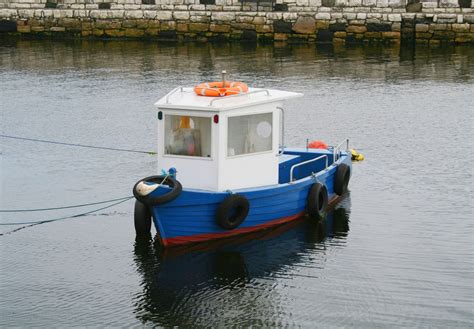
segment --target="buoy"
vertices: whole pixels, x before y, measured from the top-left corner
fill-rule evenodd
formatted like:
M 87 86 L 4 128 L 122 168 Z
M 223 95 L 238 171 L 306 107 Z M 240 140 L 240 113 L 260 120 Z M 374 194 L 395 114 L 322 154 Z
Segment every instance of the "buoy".
M 314 141 L 313 141 L 308 144 L 308 148 L 315 149 L 328 149 L 328 145 L 324 142 L 320 140 L 316 140 Z
M 363 154 L 357 152 L 356 150 L 352 149 L 351 150 L 351 157 L 352 161 L 363 161 L 365 158 Z

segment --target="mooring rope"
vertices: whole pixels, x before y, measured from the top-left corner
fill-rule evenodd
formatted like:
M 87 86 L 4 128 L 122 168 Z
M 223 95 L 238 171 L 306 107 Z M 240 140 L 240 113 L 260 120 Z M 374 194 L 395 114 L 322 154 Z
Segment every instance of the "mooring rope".
M 113 202 L 123 200 L 131 198 L 129 196 L 127 197 L 119 198 L 96 202 L 82 204 L 65 206 L 55 207 L 45 208 L 23 209 L 0 209 L 0 213 L 7 213 L 26 212 L 31 212 L 48 211 L 66 209 L 83 207 L 101 204 Z
M 132 196 L 117 202 L 110 205 L 93 210 L 86 212 L 74 215 L 61 217 L 52 219 L 33 221 L 24 222 L 6 223 L 0 223 L 0 225 L 4 226 L 5 225 L 26 225 L 21 227 L 14 230 L 3 233 L 0 233 L 0 236 L 2 236 L 16 232 L 25 228 L 46 223 L 47 223 L 68 219 L 75 218 L 84 216 L 112 207 L 125 202 L 133 198 L 133 196 Z
M 46 143 L 60 145 L 79 147 L 105 150 L 125 152 L 139 153 L 143 154 L 156 155 L 156 152 L 150 151 L 145 151 L 128 149 L 118 148 L 106 147 L 89 145 L 70 143 L 60 142 L 56 141 L 46 140 L 30 138 L 16 136 L 4 135 L 0 135 L 0 137 L 5 138 L 21 140 L 28 141 Z

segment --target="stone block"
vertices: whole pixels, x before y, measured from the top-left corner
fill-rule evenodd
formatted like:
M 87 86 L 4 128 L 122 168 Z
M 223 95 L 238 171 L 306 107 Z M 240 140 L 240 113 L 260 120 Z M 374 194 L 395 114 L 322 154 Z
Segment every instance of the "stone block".
M 438 16 L 437 14 L 436 21 L 438 23 L 456 23 L 457 21 L 457 15 L 455 14 L 439 14 Z
M 158 28 L 148 28 L 144 30 L 144 32 L 145 36 L 150 37 L 157 37 L 160 31 Z
M 381 32 L 383 38 L 386 39 L 400 39 L 400 32 Z
M 260 25 L 262 25 L 266 23 L 266 21 L 265 17 L 254 17 L 253 20 L 253 24 Z
M 315 19 L 311 17 L 300 16 L 297 20 L 292 29 L 293 29 L 294 32 L 304 34 L 311 34 L 315 32 L 316 28 Z
M 318 30 L 325 29 L 329 29 L 330 23 L 329 21 L 316 21 L 316 29 Z
M 156 15 L 156 19 L 161 21 L 166 20 L 171 20 L 172 18 L 172 12 L 170 11 L 158 11 Z
M 446 8 L 454 8 L 459 7 L 459 5 L 458 0 L 439 0 L 439 7 Z
M 382 32 L 365 32 L 364 35 L 365 38 L 370 39 L 381 39 L 382 37 Z
M 452 24 L 452 30 L 455 32 L 469 32 L 470 30 L 470 25 L 466 23 L 464 24 Z
M 290 22 L 286 22 L 282 20 L 278 20 L 273 22 L 273 29 L 275 33 L 291 33 L 292 31 L 292 23 Z
M 332 42 L 333 38 L 334 32 L 327 30 L 318 30 L 316 36 L 317 43 L 318 42 L 328 43 Z
M 126 37 L 135 38 L 139 38 L 144 36 L 144 34 L 145 34 L 143 29 L 133 28 L 126 28 L 124 31 L 125 38 Z
M 210 17 L 206 16 L 196 15 L 198 16 L 192 15 L 190 18 L 190 22 L 195 22 L 208 23 L 210 21 Z
M 143 11 L 139 10 L 131 10 L 127 11 L 127 9 L 124 14 L 125 19 L 126 18 L 135 19 L 139 19 L 143 18 Z
M 446 30 L 447 31 L 434 31 L 433 34 L 432 39 L 435 39 L 445 41 L 450 41 L 455 39 L 456 35 L 456 33 L 455 32 Z
M 173 18 L 176 20 L 188 20 L 190 16 L 189 12 L 185 11 L 177 11 L 173 12 Z
M 448 29 L 448 25 L 446 24 L 431 24 L 430 26 L 430 30 L 439 31 L 449 30 Z
M 235 20 L 235 13 L 231 12 L 212 12 L 212 16 L 211 17 L 213 21 L 221 21 L 230 22 Z
M 391 24 L 387 23 L 367 23 L 367 30 L 370 32 L 387 32 L 392 30 L 392 28 Z
M 273 26 L 271 25 L 266 24 L 262 25 L 256 25 L 256 32 L 259 33 L 269 33 L 273 32 Z
M 465 15 L 464 16 L 464 22 L 467 23 L 474 24 L 474 15 L 472 14 L 467 14 Z
M 194 32 L 205 32 L 209 30 L 209 24 L 203 23 L 190 23 L 189 26 L 189 31 Z
M 316 20 L 330 20 L 331 18 L 331 17 L 330 13 L 317 13 L 315 16 Z
M 388 20 L 392 22 L 401 22 L 402 18 L 401 19 L 401 14 L 388 14 Z
M 343 38 L 345 39 L 347 35 L 347 33 L 345 32 L 340 31 L 336 31 L 335 33 L 334 31 L 333 37 L 336 38 Z
M 255 30 L 255 25 L 246 23 L 231 23 L 231 27 L 237 30 Z
M 137 25 L 137 20 L 131 19 L 127 19 L 129 20 L 125 20 L 121 21 L 122 25 L 122 27 L 127 28 L 135 28 Z M 112 27 L 108 27 L 106 28 L 110 28 Z
M 365 20 L 367 18 L 367 14 L 365 13 L 359 13 L 356 15 L 356 19 L 359 20 Z
M 236 16 L 236 22 L 239 23 L 252 23 L 254 18 L 255 17 L 249 16 L 242 16 L 238 15 L 240 16 Z
M 329 25 L 329 30 L 334 32 L 339 31 L 346 31 L 347 24 L 343 23 L 334 23 Z
M 283 20 L 286 21 L 296 21 L 298 18 L 298 14 L 293 12 L 289 13 L 283 13 Z
M 144 18 L 151 19 L 155 19 L 157 15 L 157 11 L 147 10 L 143 12 L 143 14 Z
M 429 25 L 427 24 L 416 24 L 415 29 L 416 32 L 428 32 L 429 30 Z
M 188 24 L 186 23 L 177 23 L 176 28 L 177 31 L 180 32 L 187 32 L 189 31 Z
M 367 31 L 367 27 L 366 26 L 356 25 L 349 25 L 346 30 L 347 32 L 352 33 L 365 33 Z

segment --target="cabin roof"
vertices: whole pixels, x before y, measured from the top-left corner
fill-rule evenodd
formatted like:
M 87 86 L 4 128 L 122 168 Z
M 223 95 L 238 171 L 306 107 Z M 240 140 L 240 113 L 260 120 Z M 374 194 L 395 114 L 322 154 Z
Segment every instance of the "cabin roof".
M 159 108 L 167 109 L 186 110 L 211 111 L 216 112 L 231 110 L 238 108 L 281 101 L 302 96 L 302 94 L 298 93 L 278 90 L 258 88 L 249 88 L 248 93 L 223 97 L 209 97 L 196 95 L 193 87 L 178 87 L 160 99 L 154 104 Z

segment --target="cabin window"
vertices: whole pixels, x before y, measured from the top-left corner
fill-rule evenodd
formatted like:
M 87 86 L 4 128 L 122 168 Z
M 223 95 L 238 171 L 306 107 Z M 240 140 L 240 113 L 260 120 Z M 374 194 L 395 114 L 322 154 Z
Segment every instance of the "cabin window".
M 180 115 L 165 115 L 165 154 L 172 155 L 190 156 L 211 158 L 211 117 L 184 116 Z
M 263 114 L 259 114 L 242 116 L 228 117 L 228 138 L 227 155 L 230 156 L 268 151 L 272 151 L 272 134 L 273 126 L 272 113 L 267 113 Z

